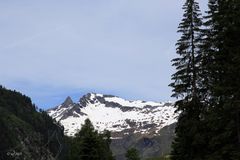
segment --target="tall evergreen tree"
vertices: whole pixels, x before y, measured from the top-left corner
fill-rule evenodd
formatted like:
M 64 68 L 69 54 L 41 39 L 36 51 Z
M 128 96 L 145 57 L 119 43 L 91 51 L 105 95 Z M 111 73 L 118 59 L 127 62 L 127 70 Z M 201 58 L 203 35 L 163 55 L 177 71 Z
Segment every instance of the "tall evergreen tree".
M 200 70 L 201 56 L 200 52 L 201 36 L 201 30 L 202 22 L 201 15 L 198 3 L 194 0 L 187 0 L 183 7 L 184 13 L 182 21 L 179 26 L 178 32 L 182 34 L 180 39 L 176 42 L 177 49 L 177 53 L 179 57 L 172 60 L 173 64 L 176 68 L 176 73 L 172 75 L 172 80 L 175 81 L 169 85 L 173 88 L 173 96 L 179 99 L 175 104 L 178 110 L 181 111 L 176 129 L 176 137 L 173 143 L 172 160 L 189 160 L 198 159 L 203 155 L 200 155 L 198 151 L 202 149 L 203 140 L 200 134 L 199 130 L 201 129 L 200 124 L 201 97 L 200 93 L 201 85 Z
M 193 0 L 187 0 L 183 7 L 184 11 L 183 19 L 178 28 L 179 28 L 178 32 L 182 34 L 180 39 L 176 42 L 177 49 L 177 53 L 179 57 L 172 60 L 173 64 L 176 68 L 177 72 L 171 76 L 174 82 L 169 85 L 173 87 L 174 94 L 171 96 L 182 99 L 176 102 L 180 104 L 185 102 L 184 101 L 188 102 L 193 100 L 193 98 L 198 98 L 198 86 L 199 80 L 198 76 L 200 59 L 199 46 L 201 42 L 201 31 L 202 21 L 200 17 L 201 15 L 198 3 Z M 183 108 L 179 107 L 180 111 Z
M 102 134 L 99 134 L 94 128 L 90 120 L 86 119 L 84 124 L 81 129 L 70 142 L 69 160 L 114 160 L 114 158 L 110 149 L 110 142 L 111 144 L 110 136 L 110 132 L 106 131 Z
M 207 28 L 206 31 L 211 34 L 206 34 L 206 38 L 204 44 L 203 51 L 207 58 L 205 59 L 211 59 L 211 63 L 206 63 L 205 67 L 209 74 L 207 76 L 210 81 L 207 85 L 211 94 L 209 97 L 211 101 L 211 104 L 206 117 L 207 128 L 209 129 L 207 135 L 209 139 L 208 150 L 209 152 L 205 159 L 240 159 L 240 134 L 239 127 L 240 95 L 239 97 L 240 89 L 239 83 L 240 79 L 240 48 L 239 50 L 240 42 L 240 22 L 239 18 L 240 14 L 240 2 L 237 0 L 210 0 L 209 5 L 209 10 L 206 24 Z
M 204 27 L 201 34 L 202 42 L 200 46 L 201 58 L 201 62 L 200 66 L 201 70 L 201 75 L 200 73 L 202 83 L 200 93 L 205 106 L 205 110 L 209 110 L 208 109 L 209 106 L 213 105 L 213 94 L 214 78 L 214 72 L 216 72 L 215 61 L 214 55 L 217 50 L 219 45 L 216 40 L 219 32 L 217 28 L 218 28 L 218 24 L 215 18 L 213 18 L 216 13 L 217 15 L 218 9 L 218 0 L 209 0 L 209 1 L 208 5 L 209 9 L 204 17 L 205 22 L 203 23 Z
M 173 66 L 176 66 L 177 71 L 172 78 L 174 81 L 171 85 L 174 92 L 173 96 L 181 99 L 176 102 L 176 105 L 181 112 L 176 130 L 176 137 L 173 145 L 172 160 L 192 160 L 196 159 L 213 160 L 219 159 L 220 160 L 235 160 L 240 159 L 240 71 L 239 73 L 240 65 L 240 4 L 240 0 L 209 0 L 209 9 L 205 18 L 206 22 L 204 24 L 205 28 L 202 30 L 200 26 L 201 23 L 198 12 L 198 4 L 193 0 L 187 0 L 183 8 L 185 11 L 183 19 L 179 26 L 179 31 L 183 34 L 177 44 L 177 53 L 181 56 L 173 60 Z M 199 38 L 195 34 L 200 35 Z

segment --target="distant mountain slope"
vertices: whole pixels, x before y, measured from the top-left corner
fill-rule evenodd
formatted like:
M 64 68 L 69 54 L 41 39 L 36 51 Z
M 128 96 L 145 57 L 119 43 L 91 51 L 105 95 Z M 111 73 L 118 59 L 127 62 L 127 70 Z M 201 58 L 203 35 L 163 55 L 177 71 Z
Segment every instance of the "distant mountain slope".
M 69 96 L 61 105 L 60 105 L 52 109 L 48 110 L 48 114 L 61 123 L 65 128 L 65 135 L 73 136 L 80 128 L 86 118 L 90 119 L 94 125 L 97 130 L 102 131 L 105 129 L 115 133 L 117 132 L 119 133 L 124 131 L 125 134 L 133 133 L 148 134 L 157 134 L 160 129 L 176 122 L 176 118 L 175 109 L 172 103 L 158 103 L 154 102 L 134 101 L 128 101 L 121 98 L 109 95 L 105 95 L 92 93 L 89 93 L 81 98 L 78 103 L 74 103 Z
M 17 159 L 52 160 L 56 158 L 61 159 L 61 156 L 63 156 L 64 149 L 63 138 L 63 128 L 53 121 L 51 117 L 48 116 L 46 112 L 37 112 L 34 105 L 32 104 L 31 99 L 25 96 L 18 92 L 14 91 L 8 90 L 0 86 L 0 142 L 0 159 L 9 160 L 13 159 Z
M 61 105 L 47 111 L 49 115 L 61 123 L 65 127 L 64 133 L 69 136 L 73 136 L 77 131 L 81 129 L 81 126 L 86 118 L 89 118 L 92 122 L 95 128 L 100 131 L 107 130 L 111 131 L 112 135 L 112 149 L 115 155 L 120 159 L 124 159 L 124 156 L 126 149 L 133 146 L 141 150 L 142 157 L 146 157 L 157 156 L 163 153 L 168 153 L 170 150 L 170 146 L 174 133 L 175 124 L 178 114 L 176 113 L 172 103 L 169 102 L 163 103 L 139 101 L 129 101 L 116 96 L 91 93 L 89 93 L 80 98 L 79 102 L 75 103 L 69 96 Z

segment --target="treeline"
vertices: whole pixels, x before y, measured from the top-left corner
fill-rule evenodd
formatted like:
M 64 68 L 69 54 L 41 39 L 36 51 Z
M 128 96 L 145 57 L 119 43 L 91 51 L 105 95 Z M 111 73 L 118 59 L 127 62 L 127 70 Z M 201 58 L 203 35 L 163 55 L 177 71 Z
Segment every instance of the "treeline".
M 176 137 L 172 145 L 173 149 L 170 156 L 172 160 L 240 160 L 240 0 L 209 0 L 208 7 L 205 16 L 202 16 L 197 0 L 186 0 L 183 7 L 184 13 L 183 18 L 179 26 L 178 31 L 181 35 L 180 39 L 176 42 L 178 57 L 172 60 L 174 68 L 176 66 L 176 73 L 171 76 L 173 81 L 170 85 L 173 89 L 173 97 L 177 97 L 176 108 L 181 112 L 176 129 Z

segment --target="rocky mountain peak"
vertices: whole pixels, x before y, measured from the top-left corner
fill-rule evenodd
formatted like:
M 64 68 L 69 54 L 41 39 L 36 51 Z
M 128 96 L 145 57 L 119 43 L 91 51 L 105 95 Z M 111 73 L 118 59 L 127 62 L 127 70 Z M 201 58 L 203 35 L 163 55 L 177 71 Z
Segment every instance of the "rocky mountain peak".
M 58 121 L 64 126 L 66 135 L 73 136 L 80 128 L 86 118 L 89 118 L 97 130 L 102 131 L 106 129 L 111 131 L 114 135 L 121 136 L 132 133 L 147 134 L 154 134 L 159 132 L 161 128 L 162 128 L 176 122 L 176 118 L 178 114 L 175 113 L 175 109 L 173 103 L 169 103 L 145 101 L 138 100 L 134 101 L 130 101 L 116 96 L 110 95 L 106 95 L 94 93 L 88 93 L 80 98 L 79 102 L 74 103 L 70 97 L 67 97 L 65 101 L 60 105 L 52 109 L 48 110 L 49 115 Z
M 73 105 L 74 103 L 70 96 L 68 96 L 62 104 L 62 107 L 68 107 L 69 105 Z
M 173 103 L 169 102 L 156 102 L 137 100 L 127 100 L 117 96 L 92 93 L 88 93 L 80 98 L 79 102 L 73 102 L 69 96 L 60 106 L 48 110 L 48 114 L 64 126 L 64 134 L 68 136 L 73 136 L 80 130 L 85 119 L 89 118 L 93 124 L 95 129 L 101 132 L 108 129 L 111 133 L 112 143 L 111 147 L 115 155 L 124 155 L 126 148 L 132 146 L 143 149 L 143 146 L 154 148 L 154 152 L 149 154 L 160 155 L 163 147 L 170 151 L 171 140 L 174 135 L 174 125 L 177 120 L 178 113 L 175 112 L 176 110 Z M 119 148 L 123 152 L 119 153 Z M 157 152 L 155 148 L 159 148 Z M 150 144 L 152 145 L 145 145 Z

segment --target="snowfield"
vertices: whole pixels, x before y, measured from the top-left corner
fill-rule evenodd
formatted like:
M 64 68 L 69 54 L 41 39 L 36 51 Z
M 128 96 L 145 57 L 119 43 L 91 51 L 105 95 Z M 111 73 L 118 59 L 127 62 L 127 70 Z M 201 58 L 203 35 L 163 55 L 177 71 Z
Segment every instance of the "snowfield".
M 173 103 L 168 102 L 164 103 L 137 101 L 129 101 L 118 97 L 93 93 L 89 93 L 81 98 L 77 104 L 73 102 L 69 96 L 64 103 L 52 109 L 48 110 L 48 114 L 58 121 L 64 126 L 65 130 L 65 134 L 69 136 L 74 136 L 76 132 L 80 129 L 86 118 L 90 119 L 97 130 L 101 132 L 105 130 L 108 130 L 112 132 L 124 132 L 124 134 L 135 133 L 145 134 L 152 133 L 157 133 L 162 128 L 176 122 L 178 114 L 174 112 L 177 110 L 173 107 Z

